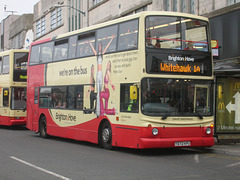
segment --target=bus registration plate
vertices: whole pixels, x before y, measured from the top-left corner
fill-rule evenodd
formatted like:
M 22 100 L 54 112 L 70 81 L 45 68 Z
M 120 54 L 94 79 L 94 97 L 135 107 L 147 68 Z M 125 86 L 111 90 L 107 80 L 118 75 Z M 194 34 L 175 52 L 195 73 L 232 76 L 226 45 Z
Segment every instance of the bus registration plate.
M 183 141 L 179 142 L 175 142 L 175 146 L 179 147 L 180 146 L 191 146 L 191 142 L 189 141 Z

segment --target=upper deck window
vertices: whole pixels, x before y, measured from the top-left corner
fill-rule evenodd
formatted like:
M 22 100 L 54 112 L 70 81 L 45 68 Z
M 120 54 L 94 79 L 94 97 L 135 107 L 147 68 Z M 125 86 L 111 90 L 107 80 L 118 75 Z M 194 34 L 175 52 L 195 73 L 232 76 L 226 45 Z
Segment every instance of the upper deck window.
M 151 16 L 146 18 L 146 46 L 152 48 L 176 49 L 183 50 L 190 50 L 209 51 L 209 46 L 207 34 L 207 22 L 188 18 L 173 17 L 161 16 Z
M 114 25 L 105 28 L 99 29 L 97 32 L 97 48 L 99 51 L 99 47 L 101 43 L 102 51 L 104 51 L 105 49 L 106 53 L 111 52 L 117 51 L 116 50 L 116 46 L 118 30 L 118 25 Z
M 39 45 L 34 45 L 36 46 L 32 46 L 31 49 L 30 61 L 29 64 L 32 65 L 39 64 L 39 59 L 41 46 Z
M 53 56 L 53 47 L 54 43 L 52 42 L 47 42 L 49 43 L 44 43 L 41 48 L 40 63 L 45 63 L 52 62 Z
M 58 61 L 67 59 L 68 51 L 68 39 L 64 39 L 66 40 L 57 41 L 55 42 L 54 51 L 54 56 L 53 61 Z
M 138 36 L 138 20 L 132 20 L 134 21 L 130 21 L 120 24 L 119 29 L 118 49 L 118 51 L 126 50 L 130 49 L 134 49 L 137 48 Z
M 0 75 L 2 72 L 2 57 L 0 57 Z
M 17 52 L 19 53 L 14 53 L 14 73 L 13 80 L 15 81 L 26 82 L 27 80 L 27 69 L 28 53 L 26 52 Z
M 2 73 L 5 74 L 9 74 L 9 56 L 4 56 L 3 59 L 3 68 Z

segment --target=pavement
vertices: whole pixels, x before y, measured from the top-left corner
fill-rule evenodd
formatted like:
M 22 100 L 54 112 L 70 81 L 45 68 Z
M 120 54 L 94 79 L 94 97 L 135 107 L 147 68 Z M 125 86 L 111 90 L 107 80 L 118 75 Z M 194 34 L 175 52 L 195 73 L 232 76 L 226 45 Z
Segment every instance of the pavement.
M 221 142 L 215 141 L 215 145 L 209 148 L 207 148 L 215 153 L 220 154 L 222 154 L 234 156 L 239 156 L 240 158 L 240 144 L 239 142 L 219 141 Z

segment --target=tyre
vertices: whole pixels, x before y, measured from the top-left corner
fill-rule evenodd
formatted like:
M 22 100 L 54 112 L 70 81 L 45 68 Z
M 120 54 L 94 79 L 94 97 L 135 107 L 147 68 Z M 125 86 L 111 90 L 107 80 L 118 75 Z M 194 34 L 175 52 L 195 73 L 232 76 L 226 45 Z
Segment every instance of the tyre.
M 44 138 L 47 138 L 48 137 L 47 133 L 47 129 L 46 118 L 44 115 L 43 118 L 42 116 L 39 122 L 39 128 L 40 136 Z
M 100 136 L 101 140 L 101 144 L 103 147 L 103 148 L 111 150 L 109 149 L 112 149 L 112 131 L 110 123 L 107 121 L 106 120 L 103 124 L 103 125 L 101 129 Z

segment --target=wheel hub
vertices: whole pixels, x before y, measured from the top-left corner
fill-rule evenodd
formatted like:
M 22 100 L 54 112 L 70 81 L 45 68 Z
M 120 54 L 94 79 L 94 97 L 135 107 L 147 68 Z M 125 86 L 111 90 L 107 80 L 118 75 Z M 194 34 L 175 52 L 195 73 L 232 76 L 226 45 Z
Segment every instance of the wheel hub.
M 102 133 L 102 138 L 104 142 L 108 142 L 110 138 L 110 132 L 108 128 L 105 128 Z

